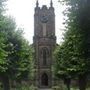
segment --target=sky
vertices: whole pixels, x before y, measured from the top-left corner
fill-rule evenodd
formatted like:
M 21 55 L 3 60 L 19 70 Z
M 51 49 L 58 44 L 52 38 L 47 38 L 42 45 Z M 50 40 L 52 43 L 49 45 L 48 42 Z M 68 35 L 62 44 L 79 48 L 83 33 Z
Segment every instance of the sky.
M 25 33 L 24 35 L 27 40 L 31 43 L 33 43 L 34 27 L 34 9 L 36 5 L 36 0 L 8 0 L 7 5 L 7 15 L 10 15 L 14 17 L 18 27 L 24 28 L 24 33 Z M 56 31 L 57 43 L 61 43 L 62 41 L 64 25 L 62 24 L 64 20 L 63 21 L 64 17 L 62 12 L 65 10 L 65 6 L 64 6 L 57 1 L 59 0 L 51 0 L 53 1 L 53 5 L 55 9 L 55 16 L 56 14 L 55 19 L 56 25 L 55 23 Z M 42 7 L 42 5 L 47 5 L 49 8 L 50 4 L 50 0 L 39 0 L 39 6 Z

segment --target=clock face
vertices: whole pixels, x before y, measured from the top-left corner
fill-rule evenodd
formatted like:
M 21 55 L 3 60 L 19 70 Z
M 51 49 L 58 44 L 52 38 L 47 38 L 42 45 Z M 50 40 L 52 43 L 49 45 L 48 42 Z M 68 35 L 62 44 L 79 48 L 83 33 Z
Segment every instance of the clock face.
M 48 21 L 48 17 L 45 15 L 44 14 L 41 18 L 41 22 L 43 23 L 47 23 Z

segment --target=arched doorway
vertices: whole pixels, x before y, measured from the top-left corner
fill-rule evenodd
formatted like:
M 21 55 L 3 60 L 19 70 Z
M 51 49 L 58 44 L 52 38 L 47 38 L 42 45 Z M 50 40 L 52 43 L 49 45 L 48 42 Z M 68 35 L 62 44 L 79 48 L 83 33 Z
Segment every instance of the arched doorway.
M 48 86 L 48 75 L 45 73 L 44 73 L 41 78 L 41 82 L 42 86 Z

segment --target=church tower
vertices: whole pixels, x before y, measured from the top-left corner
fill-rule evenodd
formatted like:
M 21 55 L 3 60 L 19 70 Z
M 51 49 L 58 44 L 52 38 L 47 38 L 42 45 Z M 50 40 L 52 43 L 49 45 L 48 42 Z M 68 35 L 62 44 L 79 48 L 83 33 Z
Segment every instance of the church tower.
M 34 33 L 33 42 L 35 50 L 35 76 L 36 86 L 39 88 L 51 88 L 52 86 L 52 80 L 53 82 L 52 73 L 52 69 L 53 53 L 56 43 L 55 28 L 55 16 L 53 4 L 52 0 L 51 0 L 49 9 L 46 5 L 44 5 L 41 7 L 39 7 L 39 3 L 38 0 L 37 0 L 35 9 L 34 20 Z

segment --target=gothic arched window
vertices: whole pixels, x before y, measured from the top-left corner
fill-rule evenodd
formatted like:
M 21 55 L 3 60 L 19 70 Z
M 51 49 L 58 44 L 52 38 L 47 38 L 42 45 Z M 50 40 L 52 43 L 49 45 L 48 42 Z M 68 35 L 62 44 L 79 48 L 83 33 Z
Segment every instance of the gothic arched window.
M 49 52 L 48 54 L 48 49 L 47 48 L 43 48 L 42 51 L 42 53 L 43 65 L 47 65 L 47 60 L 48 56 Z
M 47 61 L 47 53 L 45 49 L 43 51 L 43 65 L 46 65 Z

